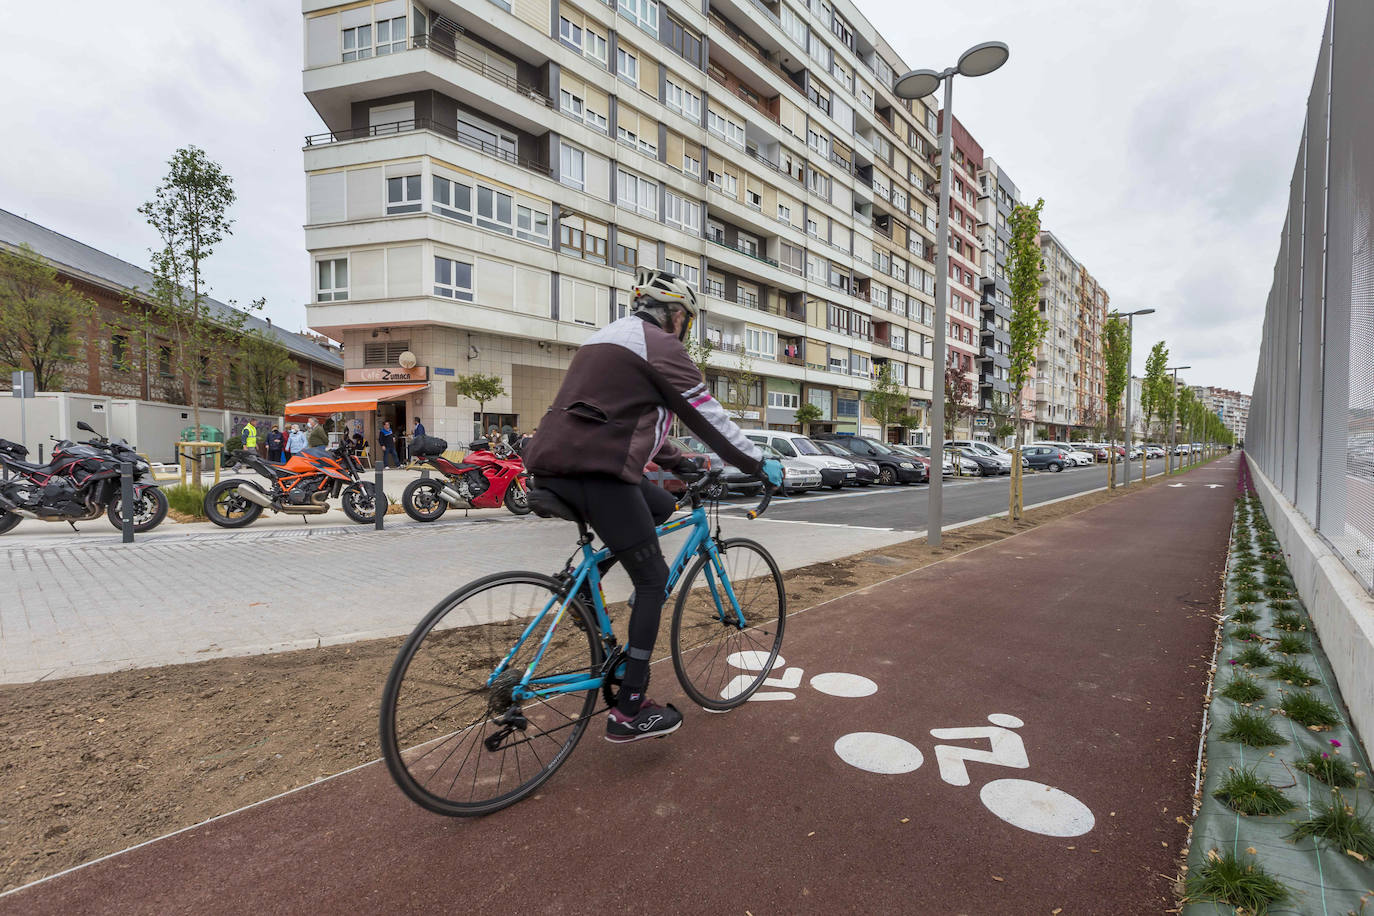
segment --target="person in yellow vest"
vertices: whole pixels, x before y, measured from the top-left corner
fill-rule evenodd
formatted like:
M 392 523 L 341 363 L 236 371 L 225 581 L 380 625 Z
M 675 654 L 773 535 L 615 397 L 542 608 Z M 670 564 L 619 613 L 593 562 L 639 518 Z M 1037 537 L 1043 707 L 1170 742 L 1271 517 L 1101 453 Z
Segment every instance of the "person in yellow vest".
M 251 420 L 246 421 L 242 431 L 243 445 L 244 449 L 255 453 L 257 452 L 258 437 L 256 428 Z

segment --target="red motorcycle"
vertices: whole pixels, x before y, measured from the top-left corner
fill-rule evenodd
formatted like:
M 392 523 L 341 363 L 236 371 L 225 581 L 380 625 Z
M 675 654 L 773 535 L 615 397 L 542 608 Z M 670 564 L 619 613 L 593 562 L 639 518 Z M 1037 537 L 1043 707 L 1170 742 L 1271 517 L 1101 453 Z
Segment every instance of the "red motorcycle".
M 416 479 L 405 488 L 401 500 L 405 512 L 415 521 L 430 522 L 439 519 L 450 506 L 457 508 L 494 508 L 503 505 L 513 514 L 524 515 L 530 512 L 525 481 L 528 476 L 520 456 L 504 442 L 489 443 L 485 438 L 470 443 L 470 451 L 462 461 L 455 462 L 443 457 L 447 441 L 426 435 L 412 442 L 409 453 L 412 459 L 430 465 L 443 476 Z

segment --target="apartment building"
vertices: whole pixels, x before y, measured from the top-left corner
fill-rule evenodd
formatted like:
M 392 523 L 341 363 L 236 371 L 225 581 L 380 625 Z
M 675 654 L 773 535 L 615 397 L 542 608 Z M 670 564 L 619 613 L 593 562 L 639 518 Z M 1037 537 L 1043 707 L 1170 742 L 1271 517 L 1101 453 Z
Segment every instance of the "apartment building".
M 957 369 L 973 387 L 953 430 L 949 431 L 950 438 L 972 438 L 974 414 L 979 405 L 979 375 L 981 348 L 980 324 L 984 245 L 979 226 L 979 174 L 983 165 L 983 149 L 956 117 L 953 122 L 951 148 L 949 274 L 946 339 L 948 365 Z M 942 130 L 944 115 L 941 111 L 938 122 Z
M 817 430 L 880 434 L 861 399 L 885 363 L 917 412 L 929 404 L 933 349 L 936 112 L 926 102 L 898 100 L 888 87 L 905 66 L 867 20 L 848 2 L 719 0 L 703 5 L 647 0 L 457 0 L 342 4 L 305 0 L 304 90 L 329 131 L 306 139 L 307 239 L 314 289 L 307 311 L 310 326 L 343 342 L 349 402 L 374 401 L 363 420 L 407 427 L 417 416 L 437 435 L 461 439 L 490 423 L 537 428 L 577 347 L 598 327 L 626 314 L 636 266 L 668 267 L 699 289 L 704 312 L 696 327 L 713 349 L 705 373 L 716 397 L 746 425 L 796 429 L 795 410 L 805 401 L 821 409 Z M 457 379 L 478 372 L 499 376 L 507 390 L 478 417 L 476 403 L 458 396 Z M 973 298 L 973 259 L 962 293 Z M 963 166 L 970 190 L 977 166 Z
M 1009 223 L 1014 207 L 1021 203 L 1020 191 L 1008 175 L 990 156 L 984 156 L 979 176 L 978 212 L 980 241 L 982 248 L 981 287 L 977 393 L 979 412 L 973 419 L 975 438 L 990 439 L 995 423 L 994 412 L 1014 414 L 1017 406 L 1012 403 L 1008 380 L 1010 344 L 1011 297 L 1008 258 L 1011 237 Z
M 1243 440 L 1248 419 L 1251 396 L 1238 391 L 1210 386 L 1193 386 L 1193 390 L 1201 403 L 1211 412 L 1216 414 L 1239 441 Z
M 1096 429 L 1106 423 L 1105 374 L 1105 358 L 1102 347 L 1102 333 L 1109 309 L 1110 296 L 1080 263 L 1076 283 L 1076 304 L 1071 337 L 1073 350 L 1072 367 L 1075 421 L 1084 429 Z
M 1049 326 L 1037 350 L 1035 390 L 1035 424 L 1050 438 L 1067 438 L 1078 420 L 1073 379 L 1074 371 L 1074 327 L 1078 309 L 1079 265 L 1055 234 L 1043 229 L 1038 238 L 1044 263 L 1039 307 L 1042 315 L 1048 319 Z

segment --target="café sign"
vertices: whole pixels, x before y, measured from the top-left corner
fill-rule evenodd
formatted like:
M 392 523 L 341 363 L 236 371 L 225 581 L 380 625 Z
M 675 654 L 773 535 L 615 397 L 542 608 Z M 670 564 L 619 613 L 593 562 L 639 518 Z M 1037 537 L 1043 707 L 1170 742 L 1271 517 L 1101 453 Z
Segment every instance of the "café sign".
M 391 383 L 428 381 L 428 367 L 422 366 L 417 366 L 410 368 L 396 367 L 369 367 L 350 369 L 345 369 L 345 383 Z

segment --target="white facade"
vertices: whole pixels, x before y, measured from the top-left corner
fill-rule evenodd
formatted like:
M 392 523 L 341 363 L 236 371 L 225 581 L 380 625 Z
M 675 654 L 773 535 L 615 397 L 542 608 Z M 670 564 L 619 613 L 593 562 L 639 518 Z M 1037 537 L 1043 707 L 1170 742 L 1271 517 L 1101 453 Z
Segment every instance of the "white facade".
M 707 380 L 747 425 L 791 426 L 801 401 L 821 407 L 823 429 L 862 431 L 861 399 L 881 362 L 889 362 L 913 399 L 929 398 L 934 288 L 933 110 L 895 100 L 886 87 L 904 65 L 848 3 L 783 3 L 777 18 L 747 0 L 714 1 L 709 18 L 697 4 L 621 0 L 618 9 L 597 0 L 460 0 L 435 6 L 394 0 L 362 6 L 306 0 L 304 91 L 331 131 L 308 139 L 306 239 L 313 285 L 308 324 L 344 343 L 347 371 L 391 369 L 402 351 L 414 352 L 429 389 L 402 401 L 407 424 L 419 416 L 433 434 L 460 439 L 474 429 L 476 403 L 456 396 L 453 380 L 477 372 L 500 376 L 507 394 L 486 405 L 487 420 L 533 429 L 552 399 L 575 349 L 594 329 L 625 313 L 635 265 L 669 268 L 698 286 L 705 313 L 697 326 L 716 349 Z

